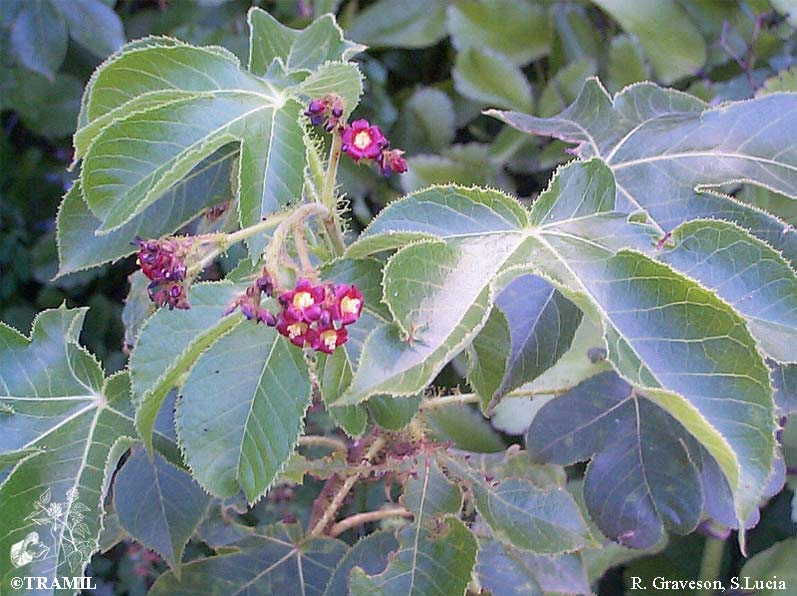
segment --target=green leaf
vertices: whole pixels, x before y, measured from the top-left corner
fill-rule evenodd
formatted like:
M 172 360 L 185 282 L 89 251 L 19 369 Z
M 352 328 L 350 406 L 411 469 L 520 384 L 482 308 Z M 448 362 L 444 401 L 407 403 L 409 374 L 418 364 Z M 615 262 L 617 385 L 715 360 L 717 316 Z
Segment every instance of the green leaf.
M 663 249 L 660 259 L 687 275 L 695 278 L 714 291 L 746 319 L 751 334 L 757 339 L 762 350 L 776 361 L 797 362 L 797 278 L 794 271 L 781 255 L 766 244 L 729 222 L 699 220 L 683 224 L 673 231 L 671 239 L 675 246 Z
M 440 238 L 406 246 L 391 258 L 385 268 L 384 300 L 391 309 L 396 320 L 396 327 L 384 323 L 368 336 L 350 388 L 337 403 L 341 405 L 360 402 L 374 395 L 413 395 L 423 390 L 448 361 L 462 349 L 484 325 L 491 306 L 494 282 L 502 269 L 528 262 L 532 242 L 527 213 L 518 202 L 498 192 L 449 186 L 436 187 L 412 194 L 386 208 L 349 249 L 350 256 L 359 256 L 404 245 L 414 240 Z M 616 241 L 604 222 L 592 224 L 582 217 L 573 224 L 602 242 Z M 567 229 L 570 224 L 553 222 L 551 228 L 540 232 L 555 234 L 560 226 Z M 582 173 L 582 165 L 567 171 Z
M 612 91 L 617 91 L 631 84 L 647 80 L 651 77 L 650 70 L 646 63 L 641 47 L 637 39 L 628 35 L 618 35 L 613 38 L 609 49 L 607 71 Z
M 332 405 L 345 391 L 351 382 L 352 370 L 358 366 L 363 344 L 367 335 L 383 321 L 390 318 L 390 313 L 381 301 L 382 293 L 381 283 L 382 275 L 382 263 L 374 259 L 338 259 L 324 266 L 321 271 L 323 278 L 338 284 L 355 284 L 363 294 L 364 310 L 360 318 L 355 324 L 348 327 L 349 339 L 346 343 L 330 355 L 321 354 L 317 356 L 317 373 L 321 387 L 322 396 L 329 412 L 346 433 L 352 436 L 360 435 L 364 432 L 367 422 L 367 413 L 364 407 L 359 405 L 338 407 Z
M 245 290 L 243 285 L 234 285 L 228 282 L 196 284 L 190 291 L 191 309 L 183 311 L 158 310 L 142 327 L 130 359 L 130 368 L 136 402 L 136 428 L 147 448 L 151 450 L 151 437 L 156 418 L 169 391 L 180 384 L 201 354 L 219 338 L 243 319 L 238 315 L 223 316 L 224 312 L 231 302 Z
M 298 529 L 290 525 L 278 524 L 265 529 L 260 533 L 242 539 L 229 547 L 230 551 L 223 554 L 195 560 L 183 566 L 182 575 L 179 581 L 171 570 L 160 576 L 148 594 L 154 596 L 216 596 L 220 594 L 322 594 L 335 566 L 347 552 L 346 544 L 336 539 L 323 538 L 301 541 L 296 536 Z
M 576 504 L 568 492 L 561 487 L 553 486 L 541 488 L 528 479 L 511 477 L 487 478 L 468 464 L 454 458 L 446 458 L 444 464 L 452 473 L 460 477 L 472 491 L 477 511 L 490 528 L 497 539 L 522 550 L 540 554 L 558 554 L 578 550 L 591 542 L 590 532 Z
M 509 61 L 506 56 L 489 48 L 479 47 L 468 47 L 457 54 L 452 73 L 456 89 L 463 96 L 485 105 L 531 112 L 533 105 L 533 98 L 531 86 L 520 69 Z
M 111 7 L 99 0 L 51 0 L 64 19 L 68 27 L 70 36 L 81 45 L 100 58 L 105 58 L 125 43 L 125 37 L 121 19 Z
M 422 399 L 421 395 L 405 397 L 393 397 L 378 395 L 370 398 L 366 405 L 368 411 L 376 424 L 385 429 L 394 431 L 399 430 L 407 426 L 413 419 L 418 410 Z
M 493 430 L 485 419 L 480 413 L 464 404 L 458 404 L 449 406 L 428 409 L 423 412 L 424 421 L 429 425 L 431 437 L 440 442 L 452 442 L 457 449 L 479 453 L 491 453 L 505 450 L 506 446 L 500 435 Z
M 482 48 L 487 47 L 505 55 L 516 65 L 523 66 L 547 53 L 549 48 L 548 22 L 543 7 L 520 0 L 480 0 L 453 4 L 449 6 L 447 14 L 447 28 L 451 36 L 452 43 L 459 52 L 470 47 Z
M 417 153 L 421 151 L 443 151 L 453 142 L 456 133 L 455 110 L 452 100 L 446 93 L 438 89 L 430 87 L 423 87 L 416 90 L 403 105 L 401 115 L 398 121 L 396 130 L 391 134 L 391 138 L 394 143 L 411 153 Z
M 353 39 L 374 48 L 392 47 L 397 48 L 419 48 L 433 45 L 445 36 L 445 12 L 447 3 L 443 0 L 405 0 L 399 4 L 391 0 L 379 0 L 357 14 L 353 20 L 348 32 Z
M 350 589 L 353 596 L 377 595 L 388 596 L 446 596 L 463 593 L 470 579 L 471 570 L 475 562 L 477 547 L 476 538 L 463 523 L 450 515 L 458 512 L 462 504 L 462 496 L 458 488 L 448 480 L 431 457 L 425 454 L 416 460 L 416 475 L 406 480 L 402 503 L 413 512 L 415 522 L 400 529 L 397 534 L 399 549 L 390 556 L 386 570 L 376 575 L 368 575 L 361 569 L 355 568 L 351 575 Z
M 81 184 L 78 179 L 64 197 L 57 216 L 57 236 L 59 252 L 59 276 L 113 261 L 133 253 L 137 248 L 131 241 L 137 236 L 144 238 L 157 238 L 178 230 L 204 210 L 218 204 L 231 199 L 230 174 L 235 156 L 235 146 L 227 145 L 199 164 L 184 178 L 163 195 L 163 200 L 149 206 L 123 226 L 107 234 L 98 235 L 101 223 L 88 208 L 82 196 Z
M 681 6 L 675 3 L 662 3 L 655 0 L 592 0 L 599 6 L 617 20 L 626 32 L 635 34 L 643 48 L 657 78 L 663 82 L 668 84 L 687 76 L 694 75 L 706 62 L 706 45 L 698 29 Z
M 797 570 L 794 564 L 794 555 L 797 550 L 797 538 L 789 538 L 776 543 L 748 560 L 743 566 L 738 579 L 742 589 L 754 588 L 756 595 L 765 596 L 775 596 L 782 593 L 797 582 Z M 748 586 L 740 582 L 749 582 Z
M 413 192 L 434 185 L 443 185 L 453 183 L 460 184 L 465 186 L 479 184 L 505 187 L 504 179 L 495 161 L 491 159 L 490 146 L 478 143 L 470 143 L 463 145 L 455 145 L 443 150 L 440 155 L 423 154 L 410 156 L 407 160 L 409 169 L 400 179 L 401 188 L 406 192 Z
M 326 62 L 340 61 L 345 62 L 354 55 L 365 50 L 364 46 L 346 40 L 334 17 L 330 14 L 324 15 L 302 30 L 293 29 L 283 25 L 267 12 L 257 7 L 252 7 L 247 16 L 250 29 L 250 40 L 248 69 L 257 76 L 264 76 L 275 59 L 280 59 L 289 70 L 303 69 L 313 71 Z
M 517 113 L 495 112 L 489 113 L 526 133 L 552 136 L 578 145 L 577 154 L 581 159 L 600 158 L 612 169 L 617 185 L 616 210 L 624 212 L 643 211 L 650 222 L 665 230 L 671 230 L 688 220 L 704 217 L 733 221 L 782 252 L 785 258 L 793 263 L 797 260 L 797 235 L 788 232 L 789 228 L 777 218 L 710 190 L 726 183 L 742 180 L 765 187 L 793 198 L 797 197 L 797 154 L 788 132 L 796 125 L 794 106 L 797 100 L 793 94 L 781 93 L 713 108 L 694 97 L 674 90 L 666 90 L 649 83 L 634 85 L 611 97 L 596 79 L 589 79 L 574 103 L 557 116 L 545 119 Z M 768 133 L 765 137 L 759 134 L 765 126 Z M 668 189 L 663 197 L 660 188 Z
M 494 427 L 508 434 L 518 435 L 526 432 L 537 409 L 551 397 L 569 389 L 586 379 L 611 368 L 610 364 L 606 361 L 606 352 L 602 336 L 602 327 L 586 317 L 582 317 L 582 321 L 574 337 L 569 350 L 558 360 L 556 364 L 529 384 L 523 386 L 519 391 L 535 397 L 514 397 L 500 401 L 491 418 L 491 422 Z
M 122 527 L 137 541 L 160 554 L 179 578 L 182 558 L 186 544 L 201 521 L 209 498 L 186 472 L 170 464 L 158 454 L 154 454 L 154 461 L 150 460 L 144 449 L 134 449 L 133 453 L 116 476 L 114 487 L 114 507 Z
M 446 518 L 435 527 L 408 526 L 398 534 L 399 547 L 383 573 L 369 576 L 357 567 L 352 571 L 350 586 L 352 596 L 446 596 L 463 593 L 469 581 L 477 550 L 476 539 L 463 522 L 453 518 Z
M 349 578 L 352 570 L 356 567 L 369 574 L 378 574 L 387 566 L 389 553 L 398 549 L 398 542 L 392 532 L 383 531 L 370 534 L 357 542 L 339 562 L 334 570 L 323 596 L 342 596 L 349 593 Z
M 545 280 L 537 276 L 525 275 L 516 278 L 509 282 L 496 299 L 493 313 L 481 334 L 474 340 L 472 352 L 475 356 L 470 359 L 469 380 L 480 395 L 483 411 L 491 411 L 499 399 L 507 393 L 536 378 L 554 365 L 569 347 L 581 320 L 581 311 Z
M 539 555 L 519 550 L 492 538 L 479 536 L 479 548 L 477 569 L 481 584 L 495 594 L 506 596 L 543 596 L 548 593 L 579 594 L 591 594 L 583 562 L 579 554 L 547 555 Z
M 148 37 L 127 44 L 100 66 L 92 75 L 84 92 L 78 124 L 74 140 L 75 150 L 74 161 L 82 159 L 91 145 L 106 126 L 127 116 L 132 112 L 153 109 L 167 102 L 189 97 L 196 93 L 217 91 L 221 88 L 247 88 L 252 79 L 240 70 L 237 58 L 222 48 L 196 48 L 172 38 Z M 209 72 L 204 74 L 188 67 L 195 60 Z M 131 71 L 136 72 L 136 77 L 129 76 Z
M 3 109 L 12 109 L 18 113 L 25 126 L 40 135 L 52 138 L 60 138 L 70 135 L 74 130 L 75 120 L 78 113 L 80 97 L 82 90 L 82 82 L 77 77 L 61 72 L 57 73 L 54 80 L 49 80 L 23 68 L 6 68 L 5 79 L 0 85 L 0 93 L 3 97 L 0 103 Z
M 0 548 L 7 553 L 18 553 L 13 562 L 6 554 L 0 562 L 0 590 L 11 593 L 9 580 L 21 572 L 48 578 L 48 585 L 55 575 L 80 575 L 97 547 L 102 525 L 103 505 L 111 475 L 134 434 L 129 377 L 124 372 L 105 380 L 97 360 L 77 344 L 86 309 L 70 310 L 63 308 L 41 312 L 36 319 L 29 339 L 4 324 L 0 324 L 0 401 L 5 411 L 0 414 L 0 460 L 4 468 L 14 462 L 14 467 L 0 481 Z M 40 557 L 28 560 L 17 546 L 26 539 L 35 543 Z
M 317 374 L 321 389 L 322 398 L 328 411 L 338 425 L 350 436 L 359 436 L 365 431 L 368 419 L 366 410 L 360 405 L 337 407 L 332 405 L 335 400 L 339 398 L 351 382 L 352 368 L 347 349 L 343 346 L 335 350 L 331 355 L 321 354 L 317 357 L 318 369 Z
M 585 6 L 568 3 L 556 3 L 552 8 L 551 23 L 553 27 L 551 54 L 551 72 L 558 72 L 571 63 L 583 60 L 585 58 L 594 58 L 600 54 L 603 40 Z
M 755 505 L 773 462 L 774 446 L 771 437 L 773 407 L 768 372 L 741 317 L 713 293 L 684 278 L 668 267 L 632 251 L 622 251 L 573 268 L 583 285 L 602 310 L 610 359 L 625 378 L 646 389 L 646 395 L 672 415 L 703 443 L 720 464 L 733 489 L 738 519 L 745 519 Z M 630 311 L 629 297 L 634 297 Z
M 788 415 L 793 413 L 797 413 L 797 364 L 780 364 L 773 366 L 772 376 L 775 389 L 775 403 L 781 415 Z
M 187 463 L 200 484 L 217 497 L 230 497 L 242 489 L 250 503 L 256 502 L 269 488 L 296 446 L 303 427 L 304 412 L 310 404 L 311 390 L 309 374 L 301 352 L 272 329 L 242 321 L 200 356 L 185 383 L 177 409 L 176 420 L 178 435 Z
M 67 27 L 63 17 L 50 0 L 29 0 L 20 4 L 20 8 L 10 26 L 10 53 L 22 66 L 43 76 L 52 82 L 66 55 L 68 44 L 68 36 Z
M 569 105 L 577 96 L 587 78 L 597 73 L 597 65 L 593 57 L 586 57 L 568 64 L 559 70 L 544 88 L 538 102 L 537 111 L 540 116 L 547 117 L 554 115 Z
M 699 470 L 691 455 L 698 450 L 684 428 L 659 408 L 636 393 L 632 387 L 613 372 L 606 372 L 581 383 L 570 392 L 544 404 L 533 420 L 527 435 L 527 447 L 534 460 L 565 465 L 592 458 L 584 482 L 584 498 L 591 517 L 606 537 L 633 548 L 649 548 L 660 542 L 665 527 L 682 534 L 692 531 L 700 520 L 703 502 Z

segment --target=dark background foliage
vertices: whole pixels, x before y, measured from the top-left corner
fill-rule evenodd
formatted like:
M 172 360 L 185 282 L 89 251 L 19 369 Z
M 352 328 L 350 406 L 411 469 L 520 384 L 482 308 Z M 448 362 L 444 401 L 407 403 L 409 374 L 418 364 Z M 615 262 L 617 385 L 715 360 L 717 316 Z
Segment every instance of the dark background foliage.
M 545 186 L 555 166 L 569 159 L 561 143 L 516 136 L 479 112 L 490 105 L 552 116 L 573 100 L 586 77 L 598 74 L 612 93 L 639 80 L 651 79 L 690 92 L 712 103 L 752 97 L 762 89 L 797 90 L 797 15 L 788 15 L 786 0 L 680 0 L 676 2 L 494 2 L 481 13 L 448 9 L 446 0 L 342 0 L 281 0 L 257 3 L 290 26 L 305 26 L 314 16 L 334 10 L 349 37 L 372 47 L 358 58 L 367 77 L 365 98 L 357 114 L 380 124 L 409 158 L 411 172 L 400 180 L 385 181 L 370 170 L 347 165 L 342 177 L 353 210 L 353 228 L 363 227 L 382 206 L 400 194 L 434 182 L 452 181 L 502 187 L 530 200 Z M 70 184 L 71 141 L 83 86 L 97 64 L 125 41 L 150 34 L 171 35 L 195 44 L 220 44 L 246 60 L 246 0 L 83 0 L 0 0 L 0 105 L 3 134 L 0 140 L 0 319 L 25 331 L 38 311 L 63 304 L 91 306 L 82 340 L 110 372 L 125 367 L 122 310 L 134 264 L 131 259 L 51 281 L 57 267 L 54 221 L 59 200 Z M 152 555 L 113 532 L 113 517 L 108 519 L 104 546 L 118 545 L 92 562 L 92 573 L 101 580 L 100 594 L 142 594 L 165 566 Z M 599 584 L 600 594 L 620 594 L 631 575 L 696 578 L 706 536 L 697 533 L 672 539 L 664 552 L 610 568 Z M 771 500 L 750 538 L 750 555 L 797 533 L 793 468 L 787 489 Z M 295 518 L 306 522 L 320 484 L 307 481 L 302 487 L 275 490 L 243 520 L 249 523 Z M 797 204 L 767 190 L 736 187 L 725 189 L 745 201 L 765 207 L 791 224 L 797 224 Z M 743 562 L 733 540 L 728 540 L 723 565 L 724 576 L 737 574 Z M 320 413 L 311 413 L 309 424 L 323 427 L 331 423 Z M 786 464 L 797 465 L 797 458 L 787 443 Z M 205 553 L 190 543 L 186 559 Z M 371 497 L 366 489 L 355 495 L 361 505 Z M 212 515 L 204 528 L 207 537 L 214 531 Z M 473 30 L 469 17 L 481 24 Z M 460 381 L 452 369 L 451 383 Z

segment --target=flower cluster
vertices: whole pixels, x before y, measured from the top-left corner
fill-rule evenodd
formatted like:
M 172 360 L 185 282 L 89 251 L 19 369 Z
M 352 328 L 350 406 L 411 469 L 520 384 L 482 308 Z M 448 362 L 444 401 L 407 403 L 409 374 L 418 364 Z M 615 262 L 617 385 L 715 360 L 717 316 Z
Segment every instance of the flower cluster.
M 342 121 L 343 107 L 340 97 L 333 95 L 327 95 L 319 99 L 312 100 L 305 112 L 314 126 L 322 125 L 326 131 L 340 134 L 342 143 L 342 151 L 357 163 L 362 160 L 375 162 L 383 175 L 388 176 L 392 173 L 403 173 L 407 171 L 407 161 L 402 157 L 404 151 L 396 149 L 389 149 L 390 142 L 385 136 L 379 126 L 370 124 L 366 119 L 358 119 L 348 125 Z
M 336 285 L 331 283 L 314 285 L 309 279 L 300 279 L 292 290 L 279 293 L 277 297 L 281 310 L 276 316 L 260 305 L 262 293 L 271 296 L 274 292 L 273 282 L 265 269 L 262 275 L 228 308 L 227 313 L 239 308 L 247 318 L 276 328 L 278 332 L 287 338 L 296 346 L 303 347 L 309 346 L 315 350 L 330 354 L 348 339 L 347 325 L 354 323 L 360 316 L 363 306 L 363 295 L 356 286 L 345 284 Z
M 355 285 L 340 284 L 313 285 L 308 279 L 300 279 L 294 289 L 280 294 L 278 300 L 283 309 L 277 318 L 276 329 L 298 347 L 308 345 L 318 351 L 330 354 L 348 339 L 347 325 L 355 322 L 360 316 L 363 305 L 363 296 Z
M 191 243 L 191 238 L 177 238 L 157 240 L 143 240 L 137 237 L 136 241 L 138 245 L 137 262 L 143 274 L 152 281 L 147 288 L 150 299 L 159 306 L 168 306 L 170 310 L 175 308 L 182 309 L 190 308 L 187 297 L 187 268 L 185 264 L 185 258 Z

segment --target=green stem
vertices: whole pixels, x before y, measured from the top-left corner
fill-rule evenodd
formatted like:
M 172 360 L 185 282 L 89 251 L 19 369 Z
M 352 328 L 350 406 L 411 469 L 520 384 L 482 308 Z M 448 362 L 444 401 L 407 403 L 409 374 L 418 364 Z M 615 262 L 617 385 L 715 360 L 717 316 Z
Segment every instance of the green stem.
M 703 583 L 702 589 L 698 592 L 698 596 L 709 596 L 716 592 L 711 587 L 712 583 L 720 577 L 725 547 L 725 540 L 716 539 L 711 537 L 706 537 L 699 574 L 699 578 Z
M 188 272 L 189 276 L 197 274 L 210 264 L 217 256 L 225 252 L 232 246 L 250 237 L 267 230 L 277 227 L 292 214 L 289 212 L 280 212 L 271 215 L 256 224 L 229 234 L 221 233 L 211 235 L 204 243 L 216 243 L 215 248 L 211 249 L 205 256 L 190 268 Z
M 342 150 L 342 140 L 339 132 L 335 131 L 332 136 L 332 140 L 326 174 L 322 191 L 322 201 L 327 208 L 334 212 L 336 207 L 335 188 L 337 171 Z
M 305 436 L 300 436 L 298 441 L 300 445 L 309 446 L 321 446 L 329 448 L 336 451 L 341 451 L 344 453 L 348 453 L 348 446 L 343 440 L 333 437 L 314 435 L 303 435 Z
M 321 199 L 323 204 L 329 209 L 330 213 L 323 221 L 325 229 L 332 242 L 335 253 L 341 257 L 345 251 L 345 244 L 337 215 L 337 201 L 335 192 L 336 180 L 336 176 L 342 151 L 342 139 L 339 131 L 335 131 L 332 136 L 332 141 L 324 184 Z
M 481 399 L 477 393 L 463 393 L 431 398 L 426 398 L 422 404 L 422 408 L 427 409 L 459 404 L 475 403 L 479 403 Z M 517 389 L 506 394 L 503 398 L 527 398 L 542 395 L 559 395 L 568 392 L 573 387 L 561 387 L 563 388 L 539 390 L 529 390 Z
M 279 225 L 275 231 L 267 249 L 265 255 L 266 268 L 275 271 L 279 269 L 278 264 L 281 251 L 289 233 L 296 227 L 302 224 L 304 219 L 313 215 L 326 218 L 331 215 L 330 211 L 323 203 L 305 203 L 288 214 L 288 215 Z

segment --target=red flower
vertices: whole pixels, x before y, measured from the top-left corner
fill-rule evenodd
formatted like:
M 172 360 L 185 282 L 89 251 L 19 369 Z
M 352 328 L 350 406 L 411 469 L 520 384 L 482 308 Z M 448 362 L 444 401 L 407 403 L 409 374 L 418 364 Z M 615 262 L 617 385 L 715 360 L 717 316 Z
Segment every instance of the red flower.
M 312 344 L 317 335 L 317 331 L 310 328 L 309 324 L 299 319 L 293 317 L 286 311 L 277 316 L 276 328 L 278 332 L 289 339 L 292 343 L 298 347 L 304 347 L 305 343 Z
M 340 284 L 335 291 L 335 301 L 331 308 L 332 318 L 346 325 L 353 323 L 360 317 L 363 305 L 363 295 L 357 287 L 353 285 Z
M 366 119 L 361 119 L 355 121 L 349 126 L 344 129 L 341 134 L 342 146 L 342 150 L 355 161 L 362 159 L 375 159 L 379 156 L 383 149 L 387 147 L 388 143 L 379 126 L 372 126 Z
M 346 342 L 348 338 L 347 330 L 343 327 L 336 329 L 332 326 L 318 330 L 315 336 L 311 341 L 311 345 L 315 350 L 330 354 L 340 345 Z
M 408 168 L 406 160 L 402 157 L 404 151 L 396 149 L 391 150 L 386 150 L 381 153 L 377 161 L 383 175 L 388 177 L 392 172 L 399 173 L 405 173 Z
M 321 315 L 323 303 L 327 292 L 323 286 L 313 286 L 311 282 L 307 279 L 300 279 L 294 289 L 290 291 L 282 293 L 278 299 L 285 310 L 286 314 L 298 321 L 312 322 L 318 320 Z

